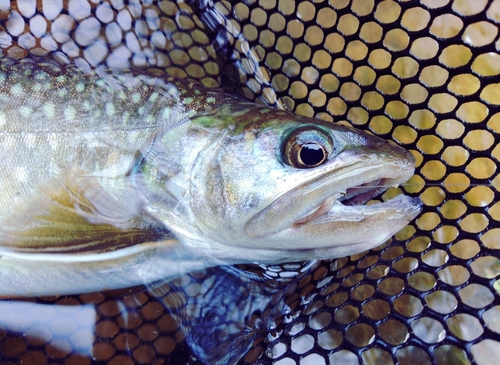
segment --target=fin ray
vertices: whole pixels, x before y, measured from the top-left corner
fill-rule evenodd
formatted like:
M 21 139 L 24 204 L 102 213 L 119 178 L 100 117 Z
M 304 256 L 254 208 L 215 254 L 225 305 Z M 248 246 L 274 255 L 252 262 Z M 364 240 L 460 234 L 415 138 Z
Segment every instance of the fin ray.
M 142 210 L 139 203 L 119 201 L 105 190 L 95 177 L 85 175 L 80 171 L 70 171 L 64 170 L 59 176 L 40 185 L 35 191 L 13 206 L 9 214 L 0 218 L 0 252 L 40 253 L 93 254 L 112 251 L 142 243 L 169 239 L 173 238 L 166 228 L 146 215 Z

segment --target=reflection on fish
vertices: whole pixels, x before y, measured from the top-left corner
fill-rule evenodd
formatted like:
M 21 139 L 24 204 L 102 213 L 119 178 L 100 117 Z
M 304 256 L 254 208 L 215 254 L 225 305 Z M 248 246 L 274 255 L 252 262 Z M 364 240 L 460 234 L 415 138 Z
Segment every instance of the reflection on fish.
M 378 245 L 399 230 L 419 213 L 421 201 L 401 195 L 384 203 L 363 205 L 387 186 L 403 183 L 412 175 L 414 159 L 410 153 L 399 147 L 357 130 L 264 107 L 185 81 L 135 72 L 114 72 L 102 69 L 86 73 L 75 67 L 27 59 L 19 61 L 3 59 L 0 63 L 0 278 L 0 296 L 17 296 L 78 293 L 137 285 L 216 265 L 251 262 L 274 263 L 331 258 L 353 254 Z

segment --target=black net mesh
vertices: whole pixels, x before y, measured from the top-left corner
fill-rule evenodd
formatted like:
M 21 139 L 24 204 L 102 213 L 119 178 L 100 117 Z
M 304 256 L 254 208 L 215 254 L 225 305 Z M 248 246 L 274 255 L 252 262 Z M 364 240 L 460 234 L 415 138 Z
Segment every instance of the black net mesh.
M 35 303 L 53 303 L 48 313 L 23 308 L 24 320 L 9 329 L 0 329 L 0 361 L 4 364 L 169 364 L 198 363 L 353 364 L 497 364 L 500 357 L 500 257 L 500 208 L 498 171 L 500 131 L 500 0 L 440 0 L 400 1 L 348 0 L 312 1 L 276 0 L 190 3 L 165 1 L 0 0 L 0 52 L 9 57 L 48 54 L 64 62 L 76 62 L 92 67 L 102 63 L 114 68 L 145 67 L 179 76 L 197 79 L 207 86 L 242 92 L 245 97 L 312 117 L 352 125 L 402 145 L 413 153 L 417 160 L 415 176 L 402 187 L 389 189 L 381 198 L 393 197 L 401 189 L 407 194 L 420 196 L 425 205 L 421 215 L 384 245 L 369 252 L 308 267 L 265 268 L 267 274 L 285 278 L 289 272 L 302 271 L 295 279 L 262 282 L 219 268 L 185 276 L 147 292 L 141 289 L 58 298 L 38 298 Z M 62 308 L 92 309 L 96 327 L 83 328 L 83 315 L 66 314 Z M 4 301 L 0 321 L 19 316 L 20 303 Z

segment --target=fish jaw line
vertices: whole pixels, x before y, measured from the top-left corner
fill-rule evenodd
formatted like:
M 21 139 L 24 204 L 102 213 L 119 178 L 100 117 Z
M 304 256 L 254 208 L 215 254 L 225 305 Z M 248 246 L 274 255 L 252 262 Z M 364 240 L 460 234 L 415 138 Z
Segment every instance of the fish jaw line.
M 270 238 L 284 232 L 292 231 L 306 225 L 314 225 L 328 217 L 330 221 L 334 215 L 348 213 L 347 219 L 351 222 L 354 216 L 360 217 L 382 211 L 386 208 L 393 211 L 395 204 L 390 201 L 374 204 L 374 207 L 362 205 L 391 186 L 396 186 L 408 180 L 413 174 L 413 160 L 401 161 L 394 163 L 388 163 L 381 159 L 368 162 L 356 162 L 335 171 L 326 172 L 312 181 L 305 184 L 282 195 L 271 205 L 256 215 L 247 224 L 245 228 L 248 235 L 255 238 Z M 274 224 L 269 225 L 268 230 L 259 226 L 259 222 L 265 221 L 270 215 L 268 209 L 275 210 L 279 208 L 284 210 L 298 199 L 307 199 L 309 203 L 291 215 Z M 409 210 L 408 216 L 415 210 L 420 212 L 420 201 L 410 199 L 404 204 L 413 206 Z M 356 204 L 344 206 L 341 202 L 348 200 Z M 335 238 L 336 231 L 332 231 L 330 241 Z M 286 205 L 281 202 L 288 201 Z M 281 215 L 287 215 L 286 211 Z M 396 202 L 403 202 L 401 199 Z
M 420 199 L 403 195 L 399 195 L 387 201 L 368 205 L 344 205 L 336 198 L 340 195 L 337 193 L 321 203 L 317 211 L 329 209 L 317 215 L 313 213 L 300 220 L 288 228 L 270 236 L 268 240 L 272 242 L 274 247 L 279 250 L 288 250 L 301 252 L 308 259 L 321 259 L 343 257 L 361 252 L 378 246 L 395 234 L 417 216 L 421 212 L 422 204 Z M 386 183 L 396 184 L 406 181 L 402 179 L 387 179 Z M 364 196 L 363 200 L 368 199 L 371 193 Z M 378 195 L 378 191 L 374 188 L 373 193 Z
M 358 216 L 363 212 L 363 214 L 371 214 L 384 208 L 391 209 L 395 208 L 393 201 L 396 197 L 385 202 L 380 202 L 366 206 L 365 203 L 387 190 L 388 187 L 396 187 L 407 180 L 407 178 L 380 178 L 351 187 L 341 192 L 336 192 L 323 200 L 317 208 L 313 209 L 309 214 L 295 222 L 291 227 L 297 227 L 317 220 L 326 215 L 332 216 L 334 214 L 346 214 L 353 213 Z M 343 216 L 342 219 L 350 220 L 348 216 Z
M 423 205 L 419 198 L 413 198 L 403 195 L 398 196 L 386 202 L 370 205 L 346 206 L 336 202 L 328 212 L 303 224 L 289 228 L 269 237 L 268 241 L 273 242 L 275 249 L 282 251 L 297 251 L 303 254 L 304 259 L 329 259 L 347 256 L 371 249 L 381 244 L 399 231 L 419 214 Z

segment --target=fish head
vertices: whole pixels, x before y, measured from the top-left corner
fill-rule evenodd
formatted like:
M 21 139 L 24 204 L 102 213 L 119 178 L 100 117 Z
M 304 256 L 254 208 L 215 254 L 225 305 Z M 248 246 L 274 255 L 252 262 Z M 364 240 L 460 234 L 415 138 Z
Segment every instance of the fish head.
M 339 125 L 245 103 L 236 105 L 224 106 L 204 115 L 195 116 L 180 130 L 168 132 L 170 139 L 163 136 L 162 151 L 156 151 L 155 155 L 184 156 L 176 162 L 176 172 L 165 172 L 165 166 L 158 166 L 157 171 L 163 169 L 162 185 L 172 197 L 161 211 L 175 212 L 173 219 L 171 213 L 165 224 L 182 235 L 191 237 L 192 246 L 202 250 L 211 251 L 220 258 L 225 252 L 232 262 L 251 260 L 262 262 L 279 262 L 340 257 L 361 252 L 379 245 L 405 226 L 421 211 L 420 199 L 400 195 L 386 202 L 364 205 L 369 200 L 389 187 L 401 184 L 412 176 L 414 169 L 414 156 L 405 149 L 362 131 Z M 170 149 L 166 145 L 166 140 L 175 141 Z

